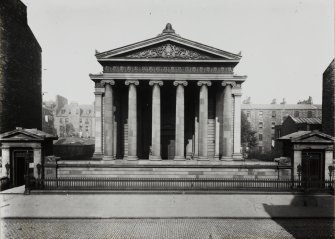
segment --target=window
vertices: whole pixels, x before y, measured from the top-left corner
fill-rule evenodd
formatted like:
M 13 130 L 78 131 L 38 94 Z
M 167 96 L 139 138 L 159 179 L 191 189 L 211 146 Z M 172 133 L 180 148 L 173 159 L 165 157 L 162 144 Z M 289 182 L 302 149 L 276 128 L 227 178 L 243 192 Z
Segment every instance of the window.
M 82 118 L 80 118 L 80 123 L 82 123 Z
M 68 123 L 68 118 L 65 118 L 65 122 Z
M 59 119 L 60 123 L 63 123 L 63 118 L 61 118 Z
M 275 128 L 276 123 L 274 122 L 272 122 L 271 127 L 272 129 L 276 129 Z
M 86 132 L 90 131 L 89 130 L 89 127 L 87 125 L 86 127 Z
M 312 111 L 308 111 L 307 113 L 307 117 L 310 118 L 314 117 L 313 116 L 313 115 Z
M 276 111 L 272 111 L 272 117 L 275 118 L 276 116 Z
M 61 112 L 61 114 L 65 114 L 66 110 L 65 112 L 65 109 L 62 109 Z
M 263 152 L 263 147 L 261 146 L 259 146 L 259 152 L 263 153 L 261 152 Z
M 263 111 L 259 111 L 258 114 L 259 118 L 263 118 Z
M 259 129 L 262 129 L 263 127 L 263 122 L 259 122 Z
M 299 111 L 295 111 L 294 113 L 294 117 L 299 117 Z
M 259 134 L 258 137 L 259 135 L 259 141 L 262 141 L 263 139 L 263 134 Z
M 248 111 L 246 115 L 248 119 L 249 117 L 250 119 L 250 111 Z

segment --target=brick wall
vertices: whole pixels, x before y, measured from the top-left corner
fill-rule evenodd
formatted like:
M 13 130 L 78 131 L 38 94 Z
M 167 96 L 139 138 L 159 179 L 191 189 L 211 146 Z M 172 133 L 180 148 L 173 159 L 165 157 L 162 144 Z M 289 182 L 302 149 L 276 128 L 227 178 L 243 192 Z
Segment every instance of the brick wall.
M 27 24 L 27 19 L 26 6 L 18 0 L 1 0 L 0 3 L 0 133 L 15 129 L 18 126 L 26 128 L 36 128 L 41 129 L 42 125 L 42 106 L 41 83 L 41 48 Z

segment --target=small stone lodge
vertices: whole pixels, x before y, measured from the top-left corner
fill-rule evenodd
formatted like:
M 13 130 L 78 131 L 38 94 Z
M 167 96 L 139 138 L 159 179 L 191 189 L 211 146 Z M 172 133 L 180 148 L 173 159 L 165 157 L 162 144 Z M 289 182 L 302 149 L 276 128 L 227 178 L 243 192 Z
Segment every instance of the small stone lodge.
M 2 177 L 8 177 L 12 186 L 19 186 L 24 184 L 25 180 L 24 176 L 27 174 L 36 178 L 40 178 L 44 177 L 44 173 L 43 169 L 45 157 L 53 154 L 53 140 L 59 139 L 57 137 L 36 129 L 28 129 L 17 127 L 16 129 L 2 134 L 0 135 L 0 139 L 2 154 L 2 166 L 1 171 Z

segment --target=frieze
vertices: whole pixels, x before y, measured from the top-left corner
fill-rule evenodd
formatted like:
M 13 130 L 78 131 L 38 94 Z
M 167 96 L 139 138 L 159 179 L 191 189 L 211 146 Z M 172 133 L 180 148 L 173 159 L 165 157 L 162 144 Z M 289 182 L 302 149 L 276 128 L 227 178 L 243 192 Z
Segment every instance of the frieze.
M 232 74 L 233 72 L 233 67 L 220 67 L 215 66 L 211 67 L 205 67 L 201 66 L 197 67 L 185 66 L 104 66 L 104 73 L 217 73 Z
M 203 59 L 209 59 L 214 58 L 203 54 L 183 48 L 173 44 L 168 43 L 157 47 L 144 50 L 131 54 L 124 56 L 127 58 L 161 58 L 182 59 L 190 59 L 194 60 Z

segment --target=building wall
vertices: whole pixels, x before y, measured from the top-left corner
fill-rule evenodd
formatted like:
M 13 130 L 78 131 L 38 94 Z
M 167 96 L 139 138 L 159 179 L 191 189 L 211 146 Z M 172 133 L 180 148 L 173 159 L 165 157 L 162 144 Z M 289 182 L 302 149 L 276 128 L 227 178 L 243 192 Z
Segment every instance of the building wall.
M 284 119 L 289 115 L 300 117 L 310 118 L 315 117 L 322 117 L 322 111 L 320 105 L 304 104 L 242 104 L 242 111 L 246 114 L 248 119 L 251 124 L 252 128 L 257 132 L 256 135 L 258 139 L 258 146 L 261 151 L 265 153 L 272 152 L 274 146 L 275 132 L 275 125 L 281 125 Z
M 64 137 L 77 136 L 86 138 L 93 137 L 95 132 L 94 127 L 94 105 L 80 105 L 77 103 L 72 103 L 68 105 L 65 105 L 60 109 L 58 113 L 54 113 L 54 126 L 56 130 L 59 137 Z M 66 127 L 73 127 L 71 131 L 66 131 Z M 71 125 L 73 126 L 66 126 Z
M 29 27 L 27 23 L 27 17 L 26 6 L 18 0 L 1 0 L 0 3 L 0 133 L 12 130 L 16 127 L 33 128 L 41 129 L 42 125 L 42 105 L 41 82 L 41 48 Z
M 42 131 L 43 131 L 50 134 L 55 135 L 57 133 L 55 128 L 54 127 L 54 121 L 53 110 L 43 105 L 42 110 Z
M 323 74 L 323 88 L 322 105 L 323 103 L 322 112 L 322 128 L 323 132 L 330 135 L 335 136 L 335 87 L 334 66 L 335 64 L 334 59 L 329 66 L 327 68 Z

